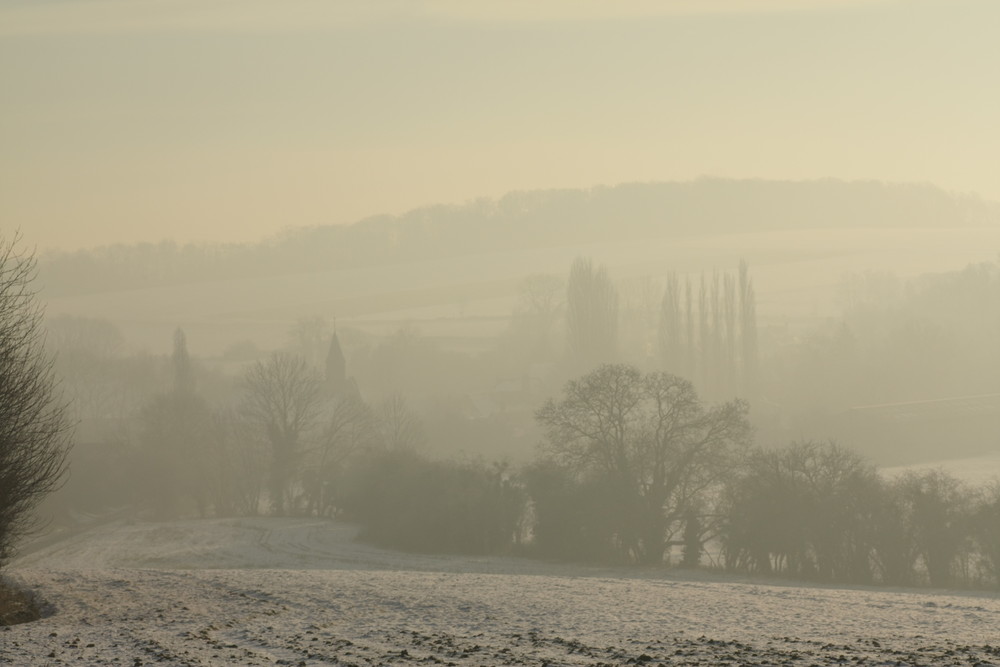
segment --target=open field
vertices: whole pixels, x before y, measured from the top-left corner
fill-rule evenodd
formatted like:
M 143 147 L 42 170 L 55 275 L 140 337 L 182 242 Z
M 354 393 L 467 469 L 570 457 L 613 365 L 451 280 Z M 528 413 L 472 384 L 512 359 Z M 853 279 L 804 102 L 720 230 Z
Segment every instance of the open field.
M 814 587 L 669 570 L 632 570 L 559 565 L 512 558 L 475 558 L 406 555 L 356 544 L 351 526 L 316 520 L 255 519 L 156 523 L 113 523 L 30 554 L 14 564 L 14 577 L 51 601 L 57 613 L 41 621 L 0 630 L 0 663 L 19 665 L 67 664 L 268 665 L 398 665 L 415 663 L 465 665 L 778 664 L 1000 664 L 1000 600 L 993 594 L 941 591 Z
M 228 344 L 250 338 L 265 350 L 285 344 L 290 326 L 300 317 L 320 316 L 376 334 L 387 334 L 405 322 L 414 323 L 425 335 L 467 339 L 489 338 L 503 331 L 520 281 L 529 274 L 544 272 L 565 275 L 574 257 L 587 256 L 607 265 L 615 279 L 626 281 L 647 277 L 658 281 L 670 271 L 694 275 L 715 270 L 734 271 L 741 257 L 749 261 L 758 296 L 758 311 L 761 323 L 803 324 L 838 311 L 838 290 L 845 274 L 876 270 L 906 279 L 923 273 L 958 270 L 970 263 L 995 260 L 1000 252 L 1000 227 L 957 229 L 893 229 L 809 230 L 677 237 L 614 244 L 565 246 L 502 252 L 381 267 L 329 271 L 237 282 L 228 281 L 47 299 L 47 313 L 106 318 L 119 325 L 132 345 L 156 352 L 168 351 L 172 332 L 178 325 L 184 328 L 196 354 L 217 355 Z
M 961 480 L 971 485 L 979 485 L 996 481 L 1000 482 L 1000 451 L 995 453 L 972 457 L 941 460 L 903 466 L 886 467 L 881 469 L 882 473 L 891 476 L 907 470 L 922 471 L 930 469 L 941 469 Z

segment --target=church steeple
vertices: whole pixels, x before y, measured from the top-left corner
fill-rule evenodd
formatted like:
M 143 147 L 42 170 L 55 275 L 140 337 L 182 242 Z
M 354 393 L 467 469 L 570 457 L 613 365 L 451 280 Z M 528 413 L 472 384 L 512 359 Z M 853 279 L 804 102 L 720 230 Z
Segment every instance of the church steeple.
M 325 378 L 327 386 L 331 393 L 336 394 L 344 392 L 347 388 L 346 361 L 336 331 L 332 336 L 326 360 L 326 367 Z

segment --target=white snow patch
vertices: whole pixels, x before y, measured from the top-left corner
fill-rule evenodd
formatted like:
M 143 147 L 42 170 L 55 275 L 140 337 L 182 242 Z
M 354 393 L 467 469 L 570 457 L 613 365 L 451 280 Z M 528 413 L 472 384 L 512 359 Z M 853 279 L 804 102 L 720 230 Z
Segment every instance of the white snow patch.
M 19 665 L 51 664 L 292 665 L 349 664 L 615 664 L 665 662 L 692 664 L 745 664 L 756 661 L 797 664 L 834 664 L 863 659 L 871 663 L 935 664 L 947 659 L 1000 664 L 1000 600 L 995 594 L 803 586 L 667 570 L 644 570 L 567 566 L 513 558 L 473 558 L 401 554 L 356 543 L 352 526 L 317 520 L 253 519 L 107 525 L 17 560 L 11 572 L 54 604 L 58 613 L 40 621 L 0 630 L 0 663 Z

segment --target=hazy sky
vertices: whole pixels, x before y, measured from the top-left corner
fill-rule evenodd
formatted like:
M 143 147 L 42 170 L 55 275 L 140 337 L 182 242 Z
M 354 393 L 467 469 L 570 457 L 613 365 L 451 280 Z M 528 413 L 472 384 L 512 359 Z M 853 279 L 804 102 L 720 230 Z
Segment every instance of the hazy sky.
M 995 0 L 659 0 L 655 1 L 401 0 L 0 0 L 0 230 L 19 227 L 30 244 L 68 249 L 123 240 L 256 240 L 290 226 L 351 222 L 373 213 L 398 213 L 423 204 L 455 203 L 514 190 L 692 178 L 702 175 L 799 179 L 825 176 L 927 182 L 1000 200 L 1000 3 Z

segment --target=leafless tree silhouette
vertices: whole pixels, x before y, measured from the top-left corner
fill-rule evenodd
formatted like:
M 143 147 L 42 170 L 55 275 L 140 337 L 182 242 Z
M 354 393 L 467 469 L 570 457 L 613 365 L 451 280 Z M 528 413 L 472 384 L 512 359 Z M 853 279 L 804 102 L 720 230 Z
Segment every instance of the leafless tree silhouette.
M 632 560 L 652 564 L 662 563 L 668 534 L 738 460 L 736 455 L 749 441 L 748 405 L 738 400 L 709 407 L 703 405 L 689 381 L 666 373 L 644 374 L 632 366 L 606 364 L 567 385 L 562 400 L 548 400 L 535 415 L 545 432 L 549 452 L 556 460 L 582 472 L 601 476 L 616 492 L 617 517 L 614 529 L 617 548 Z
M 290 486 L 303 449 L 303 439 L 317 424 L 324 400 L 322 379 L 318 371 L 311 367 L 300 357 L 279 353 L 271 356 L 268 360 L 255 363 L 247 372 L 245 379 L 246 392 L 243 407 L 244 416 L 264 434 L 272 450 L 270 489 L 273 508 L 278 515 L 284 514 L 289 504 Z
M 11 239 L 0 240 L 0 566 L 10 557 L 16 541 L 35 526 L 33 509 L 46 494 L 57 488 L 64 475 L 71 431 L 64 405 L 58 393 L 51 358 L 45 353 L 41 307 L 31 286 L 37 273 L 34 255 L 19 249 L 19 234 Z

